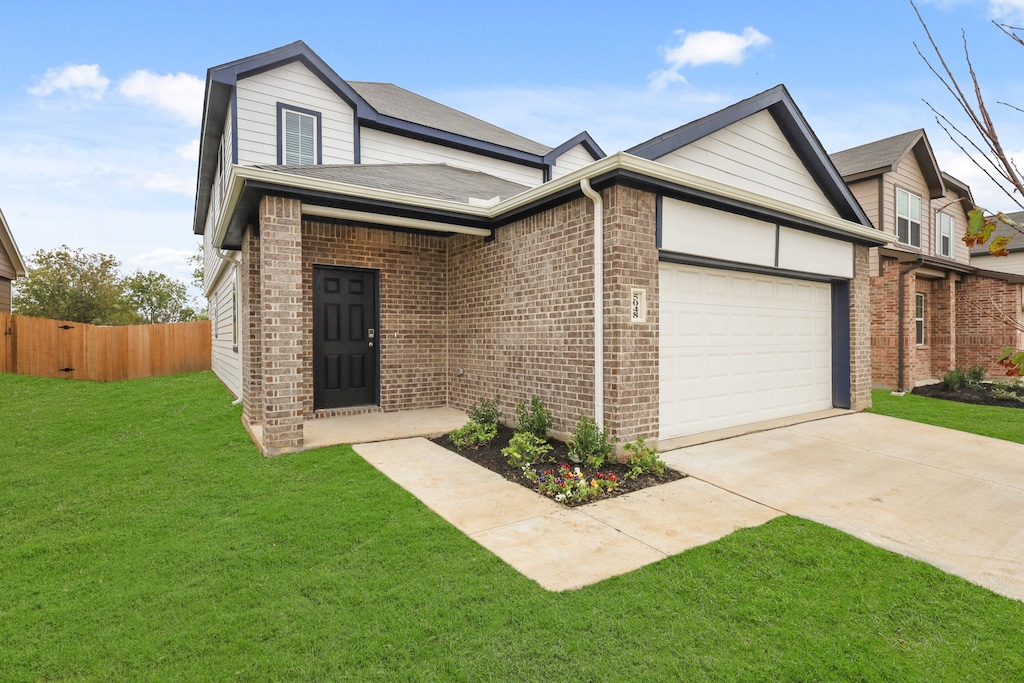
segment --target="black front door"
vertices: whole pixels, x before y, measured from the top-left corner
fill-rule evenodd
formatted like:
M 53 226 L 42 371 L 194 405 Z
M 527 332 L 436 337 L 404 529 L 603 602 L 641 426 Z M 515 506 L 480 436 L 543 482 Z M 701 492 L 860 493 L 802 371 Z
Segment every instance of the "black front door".
M 334 408 L 376 404 L 378 400 L 378 385 L 377 276 L 375 271 L 313 266 L 313 385 L 315 409 Z

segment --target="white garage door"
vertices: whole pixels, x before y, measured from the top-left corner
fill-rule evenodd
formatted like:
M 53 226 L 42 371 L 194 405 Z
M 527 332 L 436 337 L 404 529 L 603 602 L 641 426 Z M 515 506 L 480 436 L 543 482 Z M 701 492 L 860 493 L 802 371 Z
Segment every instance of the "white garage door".
M 831 301 L 829 284 L 724 270 L 660 263 L 660 436 L 662 440 L 832 407 L 831 380 Z

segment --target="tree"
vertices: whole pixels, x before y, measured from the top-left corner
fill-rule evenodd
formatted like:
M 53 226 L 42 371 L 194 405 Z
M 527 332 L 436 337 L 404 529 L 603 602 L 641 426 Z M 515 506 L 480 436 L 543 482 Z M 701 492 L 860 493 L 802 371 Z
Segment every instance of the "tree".
M 103 325 L 176 322 L 197 319 L 196 313 L 189 303 L 185 284 L 156 271 L 138 272 L 124 278 L 119 272 L 120 262 L 112 255 L 99 253 L 93 254 L 64 245 L 58 249 L 36 251 L 30 258 L 27 276 L 17 281 L 12 300 L 15 314 Z
M 186 321 L 196 319 L 196 312 L 189 305 L 186 285 L 163 274 L 155 271 L 144 272 L 137 270 L 134 274 L 124 279 L 124 298 L 141 323 L 165 323 Z
M 134 316 L 126 306 L 122 295 L 123 288 L 118 270 L 119 260 L 108 254 L 87 254 L 81 248 L 72 249 L 65 245 L 52 251 L 38 250 L 29 259 L 30 265 L 27 276 L 17 281 L 13 298 L 13 309 L 16 314 L 95 324 L 125 324 L 132 321 Z
M 964 130 L 925 99 L 925 104 L 931 109 L 938 124 L 965 155 L 1017 206 L 1024 209 L 1024 180 L 1015 162 L 1007 153 L 1003 146 L 972 63 L 965 32 L 961 31 L 964 58 L 971 86 L 969 91 L 965 90 L 943 56 L 915 3 L 911 0 L 911 4 L 924 30 L 939 67 L 935 66 L 922 52 L 915 41 L 914 46 L 924 62 L 952 96 L 969 123 Z M 970 247 L 988 243 L 989 253 L 995 256 L 1007 256 L 1010 243 L 1024 234 L 1024 225 L 1018 223 L 1002 212 L 995 212 L 976 206 L 969 214 L 969 222 L 962 239 Z M 1024 375 L 1024 351 L 1006 346 L 998 359 L 1010 375 Z M 983 313 L 1023 331 L 1024 327 L 1018 321 L 1010 319 L 975 302 L 967 302 Z M 1023 47 L 1024 40 L 1019 33 L 1024 29 L 992 21 L 1003 34 Z M 991 238 L 998 224 L 1011 228 L 1010 233 Z M 1023 114 L 1024 109 L 1004 102 L 996 103 Z

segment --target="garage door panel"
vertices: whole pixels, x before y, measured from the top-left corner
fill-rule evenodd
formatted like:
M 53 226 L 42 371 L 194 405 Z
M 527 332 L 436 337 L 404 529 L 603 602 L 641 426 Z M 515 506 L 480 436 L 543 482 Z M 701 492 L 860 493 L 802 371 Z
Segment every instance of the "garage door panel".
M 764 275 L 662 263 L 660 269 L 661 435 L 663 439 L 831 407 L 831 297 L 829 285 Z

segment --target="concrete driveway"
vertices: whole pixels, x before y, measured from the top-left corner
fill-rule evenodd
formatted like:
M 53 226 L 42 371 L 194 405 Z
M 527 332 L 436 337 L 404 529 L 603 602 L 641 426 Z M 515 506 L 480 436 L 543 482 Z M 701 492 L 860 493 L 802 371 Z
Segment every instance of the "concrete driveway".
M 924 561 L 1008 597 L 1024 601 L 1024 445 L 876 415 L 859 413 L 801 424 L 677 450 L 662 455 L 669 465 L 711 484 L 777 510 L 826 524 L 876 545 Z

